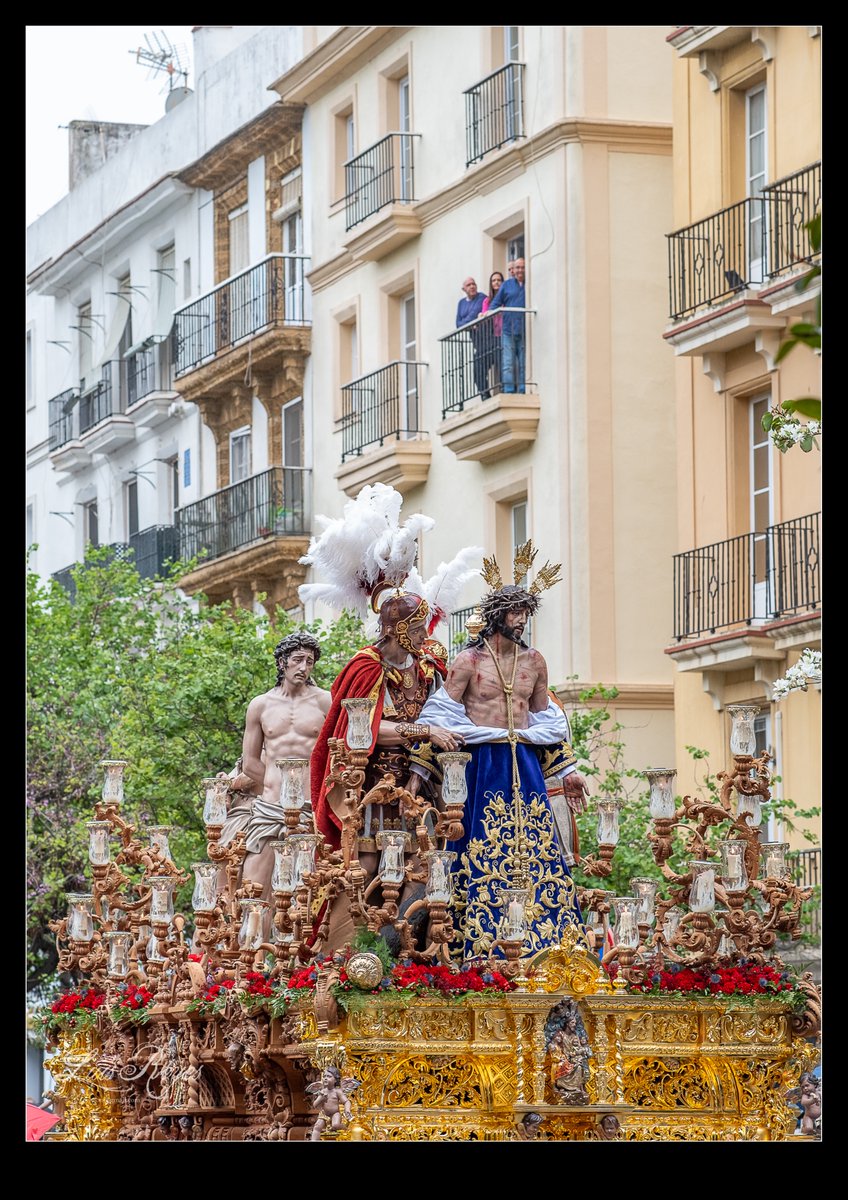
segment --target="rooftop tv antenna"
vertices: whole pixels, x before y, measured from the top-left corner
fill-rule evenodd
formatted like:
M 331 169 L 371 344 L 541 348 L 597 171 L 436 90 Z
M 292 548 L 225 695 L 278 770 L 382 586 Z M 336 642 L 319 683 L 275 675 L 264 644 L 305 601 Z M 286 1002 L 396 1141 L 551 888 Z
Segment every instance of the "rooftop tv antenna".
M 188 72 L 188 52 L 184 46 L 173 46 L 163 31 L 144 34 L 145 45 L 129 52 L 136 55 L 136 62 L 148 66 L 150 73 L 147 78 L 151 79 L 160 73 L 166 73 L 169 93 L 178 87 L 185 90 L 187 86 Z

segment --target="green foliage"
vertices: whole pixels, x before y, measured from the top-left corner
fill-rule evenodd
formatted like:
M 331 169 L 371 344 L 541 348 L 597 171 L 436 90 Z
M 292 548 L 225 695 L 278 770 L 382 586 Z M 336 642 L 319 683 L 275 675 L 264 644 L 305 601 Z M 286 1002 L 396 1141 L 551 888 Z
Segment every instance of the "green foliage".
M 65 891 L 86 891 L 89 869 L 84 825 L 102 788 L 103 772 L 97 765 L 102 758 L 126 758 L 126 811 L 133 821 L 176 825 L 171 845 L 178 862 L 206 858 L 201 819 L 201 778 L 232 768 L 241 751 L 245 711 L 251 698 L 275 686 L 274 644 L 298 625 L 280 609 L 274 619 L 226 604 L 210 606 L 201 598 L 187 599 L 175 585 L 187 565 L 179 563 L 165 580 L 141 580 L 134 566 L 106 549 L 87 551 L 85 563 L 74 568 L 74 599 L 54 579 L 44 583 L 32 571 L 27 574 L 28 811 L 29 987 L 46 982 L 56 967 L 55 944 L 46 922 L 66 913 Z M 365 639 L 359 620 L 346 613 L 330 626 L 316 621 L 306 627 L 323 645 L 315 680 L 326 687 Z M 191 894 L 190 882 L 175 897 L 184 910 Z
M 603 702 L 614 700 L 618 694 L 617 689 L 599 685 L 579 693 L 580 708 L 571 714 L 572 746 L 578 758 L 578 767 L 589 782 L 592 796 L 623 800 L 624 804 L 620 814 L 620 840 L 614 857 L 612 875 L 602 879 L 582 877 L 578 867 L 574 870 L 578 882 L 586 886 L 614 891 L 616 895 L 631 895 L 630 880 L 635 877 L 663 878 L 655 862 L 645 835 L 649 825 L 649 791 L 644 773 L 626 765 L 626 748 L 621 736 L 623 725 L 613 721 L 610 713 Z M 583 856 L 593 853 L 597 845 L 596 828 L 597 816 L 592 805 L 588 810 L 576 818 Z
M 817 319 L 815 324 L 804 322 L 797 323 L 791 327 L 789 335 L 782 343 L 775 357 L 775 364 L 781 361 L 798 345 L 805 345 L 812 350 L 821 351 L 821 296 L 817 298 Z M 805 225 L 809 237 L 811 257 L 821 253 L 821 213 Z M 809 272 L 800 279 L 796 286 L 798 291 L 803 291 L 817 278 L 821 276 L 821 266 L 815 263 Z M 813 412 L 804 415 L 817 416 Z

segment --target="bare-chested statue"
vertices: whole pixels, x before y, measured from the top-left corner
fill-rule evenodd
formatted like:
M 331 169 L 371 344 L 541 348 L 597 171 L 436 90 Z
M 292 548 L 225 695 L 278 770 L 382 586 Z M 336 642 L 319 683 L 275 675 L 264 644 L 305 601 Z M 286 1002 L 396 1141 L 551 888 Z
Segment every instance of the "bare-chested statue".
M 244 861 L 243 880 L 261 882 L 263 899 L 270 900 L 274 855 L 270 843 L 285 835 L 286 827 L 280 797 L 281 773 L 275 762 L 282 758 L 309 759 L 330 704 L 330 693 L 314 685 L 311 673 L 321 653 L 317 638 L 306 632 L 295 632 L 280 641 L 274 651 L 277 670 L 277 685 L 251 701 L 247 709 L 243 748 L 243 770 L 261 789 L 246 828 L 247 855 Z M 309 800 L 309 765 L 303 768 L 303 788 L 306 804 L 301 816 L 301 823 L 313 828 Z
M 528 887 L 527 931 L 523 953 L 529 954 L 559 943 L 568 924 L 583 928 L 569 869 L 568 845 L 558 829 L 551 796 L 559 791 L 576 812 L 585 808 L 587 787 L 577 770 L 566 715 L 549 694 L 547 666 L 542 655 L 521 640 L 529 618 L 539 607 L 538 590 L 509 585 L 494 587 L 479 607 L 485 627 L 454 660 L 444 687 L 427 700 L 419 720 L 448 728 L 462 736 L 473 757 L 467 768 L 469 796 L 463 819 L 465 837 L 447 845 L 457 853 L 455 873 L 459 902 L 459 923 L 465 958 L 489 954 L 503 932 L 502 917 L 490 902 L 510 886 Z

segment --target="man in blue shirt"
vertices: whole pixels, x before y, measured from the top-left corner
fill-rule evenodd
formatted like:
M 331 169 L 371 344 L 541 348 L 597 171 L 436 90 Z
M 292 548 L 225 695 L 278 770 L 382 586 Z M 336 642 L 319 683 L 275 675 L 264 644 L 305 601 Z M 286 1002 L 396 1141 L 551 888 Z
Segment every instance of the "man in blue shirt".
M 503 391 L 508 394 L 525 392 L 525 326 L 523 313 L 507 314 L 503 317 L 502 342 L 502 369 Z M 496 293 L 489 306 L 489 312 L 498 307 L 525 309 L 525 262 L 522 257 L 515 261 L 514 276 L 506 280 Z
M 468 331 L 472 341 L 474 383 L 476 391 L 486 400 L 491 394 L 488 388 L 488 375 L 490 363 L 489 344 L 490 338 L 486 336 L 490 332 L 491 323 L 487 322 Z M 481 314 L 485 296 L 478 291 L 475 280 L 470 277 L 464 281 L 462 288 L 466 298 L 458 302 L 455 327 L 459 328 L 473 322 Z

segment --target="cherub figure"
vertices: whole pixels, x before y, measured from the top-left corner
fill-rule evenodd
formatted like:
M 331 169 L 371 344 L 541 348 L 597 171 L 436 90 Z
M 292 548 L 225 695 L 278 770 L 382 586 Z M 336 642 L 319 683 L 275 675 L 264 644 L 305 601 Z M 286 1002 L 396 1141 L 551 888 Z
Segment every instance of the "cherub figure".
M 348 1122 L 352 1119 L 350 1096 L 359 1086 L 359 1082 L 352 1078 L 342 1078 L 340 1070 L 334 1066 L 329 1066 L 324 1070 L 321 1080 L 308 1085 L 305 1090 L 319 1114 L 312 1129 L 310 1141 L 319 1141 L 328 1122 L 332 1131 L 339 1131 L 343 1125 L 343 1121 Z
M 800 1092 L 799 1103 L 803 1114 L 801 1120 L 801 1135 L 818 1136 L 821 1113 L 821 1099 L 820 1082 L 812 1073 L 804 1072 L 800 1078 Z

